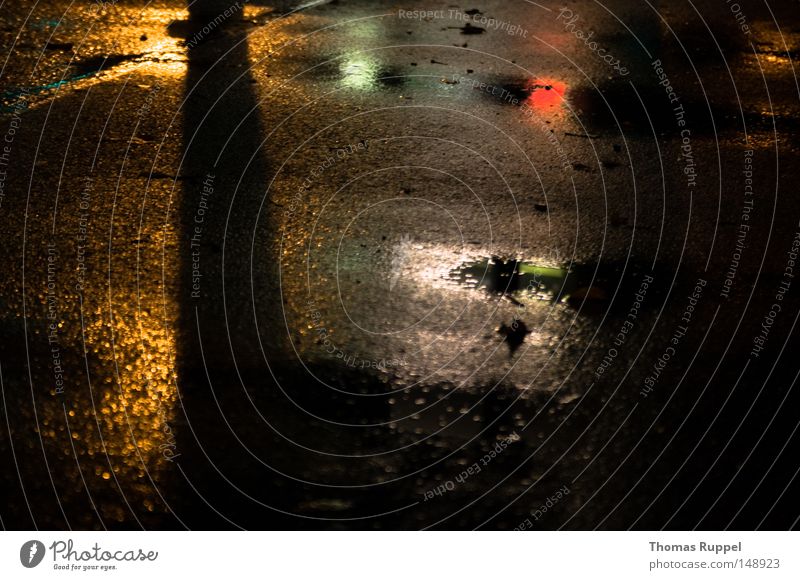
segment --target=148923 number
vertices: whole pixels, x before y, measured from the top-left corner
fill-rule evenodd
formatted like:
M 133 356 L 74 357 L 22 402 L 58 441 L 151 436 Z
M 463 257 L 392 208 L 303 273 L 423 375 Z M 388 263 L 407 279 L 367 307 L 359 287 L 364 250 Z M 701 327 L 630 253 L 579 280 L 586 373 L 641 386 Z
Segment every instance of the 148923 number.
M 771 558 L 767 559 L 762 558 L 760 559 L 748 559 L 744 561 L 743 566 L 746 568 L 780 568 L 780 560 Z

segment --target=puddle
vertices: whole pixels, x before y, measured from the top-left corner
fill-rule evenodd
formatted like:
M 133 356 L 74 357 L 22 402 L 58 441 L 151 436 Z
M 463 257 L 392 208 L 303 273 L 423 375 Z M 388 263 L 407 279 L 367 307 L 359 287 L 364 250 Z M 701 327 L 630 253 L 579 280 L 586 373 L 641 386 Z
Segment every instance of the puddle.
M 478 26 L 473 26 L 468 22 L 462 27 L 448 27 L 451 28 L 455 28 L 461 31 L 461 34 L 466 35 L 484 34 L 487 31 L 483 28 Z
M 559 301 L 575 289 L 576 277 L 568 268 L 541 266 L 513 259 L 504 260 L 498 257 L 493 257 L 488 259 L 466 263 L 450 272 L 450 279 L 468 287 L 481 288 L 490 293 L 513 298 L 514 294 L 524 294 L 531 298 L 553 301 Z
M 482 90 L 478 86 L 473 87 L 479 91 L 488 99 L 500 104 L 519 106 L 526 106 L 541 112 L 548 109 L 561 107 L 564 101 L 564 96 L 567 91 L 566 83 L 560 80 L 551 78 L 535 78 L 531 79 L 514 79 L 510 80 L 484 81 L 490 89 Z
M 629 84 L 610 82 L 597 87 L 579 86 L 572 90 L 567 97 L 572 111 L 580 120 L 582 125 L 592 133 L 604 134 L 622 132 L 652 134 L 652 130 L 662 134 L 674 133 L 677 127 L 674 112 L 661 87 L 657 85 L 637 85 L 638 96 Z M 779 122 L 787 130 L 796 129 L 800 123 L 794 117 L 779 115 L 774 118 L 760 110 L 744 109 L 744 120 L 738 108 L 720 103 L 712 103 L 713 120 L 709 111 L 709 104 L 687 98 L 682 101 L 693 133 L 711 135 L 715 132 L 741 132 L 743 120 L 750 130 L 771 130 L 773 121 Z
M 5 113 L 14 112 L 16 107 L 21 100 L 23 96 L 39 95 L 58 88 L 62 86 L 94 76 L 94 74 L 86 74 L 82 75 L 76 75 L 54 82 L 31 87 L 17 87 L 9 89 L 0 94 L 0 112 Z M 26 104 L 26 107 L 30 105 Z
M 72 62 L 69 67 L 72 73 L 60 80 L 32 87 L 18 87 L 4 91 L 0 96 L 0 112 L 13 112 L 14 104 L 24 95 L 38 95 L 68 85 L 106 73 L 118 66 L 130 62 L 136 62 L 142 60 L 145 55 L 140 53 L 138 54 L 124 54 L 90 57 Z
M 505 298 L 516 304 L 522 304 L 521 300 L 540 300 L 552 303 L 562 303 L 588 313 L 608 306 L 619 285 L 619 295 L 628 296 L 639 288 L 645 275 L 657 277 L 650 269 L 631 263 L 625 268 L 623 263 L 599 264 L 573 264 L 569 266 L 554 266 L 540 265 L 511 258 L 492 257 L 484 260 L 467 262 L 449 272 L 450 281 Z
M 504 83 L 497 86 L 498 90 L 505 91 L 500 94 L 509 95 L 520 103 L 526 101 L 531 95 L 534 89 L 533 84 L 527 81 L 513 81 Z M 484 92 L 487 96 L 492 98 L 502 104 L 510 104 L 515 101 L 508 99 L 498 99 L 489 92 Z
M 463 78 L 458 82 L 466 90 L 471 90 L 475 97 L 491 104 L 518 109 L 525 118 L 535 117 L 547 124 L 564 116 L 568 110 L 567 106 L 570 89 L 565 81 L 552 77 L 516 78 L 490 76 Z
M 142 58 L 144 54 L 141 53 L 137 54 L 115 54 L 91 57 L 83 59 L 73 62 L 71 66 L 77 73 L 77 77 L 73 77 L 68 80 L 73 80 L 76 78 L 85 78 L 88 76 L 95 75 L 124 63 Z
M 343 85 L 351 89 L 370 90 L 376 90 L 382 88 L 395 88 L 404 86 L 409 78 L 398 69 L 382 65 L 377 61 L 365 56 L 360 55 L 344 59 L 340 64 L 337 76 Z
M 651 114 L 648 119 L 648 112 L 644 109 L 635 92 L 629 85 L 610 83 L 599 88 L 584 86 L 577 87 L 568 97 L 572 111 L 581 121 L 582 125 L 592 132 L 605 132 L 618 130 L 618 123 L 626 133 L 634 128 L 649 132 L 651 121 L 658 132 L 674 128 L 676 122 L 669 112 L 667 99 L 649 88 L 637 87 Z
M 31 28 L 35 30 L 42 30 L 52 28 L 57 28 L 65 24 L 61 19 L 51 18 L 41 18 L 37 20 L 29 22 L 28 25 Z

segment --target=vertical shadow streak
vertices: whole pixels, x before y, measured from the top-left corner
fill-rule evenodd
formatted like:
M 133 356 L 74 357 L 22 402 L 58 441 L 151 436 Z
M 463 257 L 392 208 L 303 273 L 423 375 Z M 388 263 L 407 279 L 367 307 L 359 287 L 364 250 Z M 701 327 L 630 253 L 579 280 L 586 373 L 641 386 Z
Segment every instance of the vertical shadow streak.
M 258 424 L 233 363 L 251 369 L 258 366 L 256 325 L 252 315 L 250 288 L 250 249 L 258 208 L 269 178 L 267 162 L 259 147 L 265 133 L 256 107 L 258 99 L 248 57 L 247 24 L 242 17 L 242 3 L 231 0 L 195 0 L 189 7 L 189 20 L 173 25 L 171 32 L 184 37 L 189 55 L 183 121 L 184 161 L 181 173 L 185 176 L 180 206 L 181 234 L 180 308 L 176 370 L 186 424 L 180 430 L 178 467 L 185 478 L 174 495 L 178 514 L 192 529 L 233 527 L 217 510 L 238 525 L 249 527 L 274 527 L 268 519 L 273 512 L 258 507 L 230 484 L 268 504 L 273 475 L 257 464 L 232 434 L 231 426 Z M 267 436 L 258 442 L 244 441 L 251 451 L 264 457 Z

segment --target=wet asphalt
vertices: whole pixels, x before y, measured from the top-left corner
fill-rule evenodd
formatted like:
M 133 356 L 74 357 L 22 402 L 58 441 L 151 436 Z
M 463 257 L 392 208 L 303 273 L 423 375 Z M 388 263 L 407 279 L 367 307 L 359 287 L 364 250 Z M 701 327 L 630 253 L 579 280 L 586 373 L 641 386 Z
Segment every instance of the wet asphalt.
M 316 2 L 120 2 L 19 2 L 0 6 L 2 118 L 0 152 L 0 305 L 2 524 L 10 529 L 784 529 L 797 527 L 797 340 L 800 209 L 797 203 L 799 86 L 794 65 L 800 42 L 800 22 L 793 1 L 732 5 L 723 1 L 567 3 L 486 0 L 465 4 L 340 0 Z

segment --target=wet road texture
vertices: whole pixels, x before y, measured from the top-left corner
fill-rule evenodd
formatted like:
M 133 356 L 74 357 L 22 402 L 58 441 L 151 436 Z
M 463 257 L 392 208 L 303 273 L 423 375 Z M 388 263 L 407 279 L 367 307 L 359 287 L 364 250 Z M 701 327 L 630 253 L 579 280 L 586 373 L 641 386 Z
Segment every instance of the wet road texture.
M 0 69 L 0 462 L 0 523 L 7 529 L 786 529 L 798 526 L 798 305 L 800 297 L 800 152 L 798 148 L 800 17 L 794 0 L 734 4 L 720 0 L 476 1 L 468 3 L 347 0 L 294 2 L 22 0 L 0 4 L 3 53 Z

